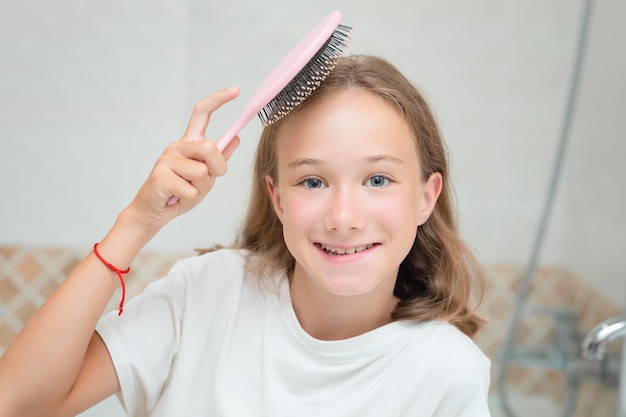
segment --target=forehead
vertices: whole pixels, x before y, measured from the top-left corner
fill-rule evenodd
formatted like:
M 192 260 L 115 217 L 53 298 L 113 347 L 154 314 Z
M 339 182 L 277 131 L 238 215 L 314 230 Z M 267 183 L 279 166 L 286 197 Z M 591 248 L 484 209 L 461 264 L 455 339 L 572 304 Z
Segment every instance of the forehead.
M 277 140 L 277 153 L 279 158 L 297 153 L 314 153 L 330 155 L 339 152 L 347 152 L 355 156 L 368 156 L 368 154 L 403 154 L 403 158 L 416 157 L 417 152 L 412 132 L 405 120 L 396 108 L 384 99 L 371 92 L 360 89 L 347 89 L 329 95 L 299 111 L 288 119 L 281 128 Z

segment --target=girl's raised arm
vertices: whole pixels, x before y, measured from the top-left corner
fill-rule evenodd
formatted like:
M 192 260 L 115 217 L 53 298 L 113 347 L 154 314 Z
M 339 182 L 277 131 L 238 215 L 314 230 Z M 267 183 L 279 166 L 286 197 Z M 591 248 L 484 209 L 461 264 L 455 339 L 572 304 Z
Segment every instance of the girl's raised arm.
M 80 263 L 27 323 L 0 359 L 0 417 L 53 416 L 73 416 L 120 390 L 119 383 L 106 347 L 94 329 L 119 284 L 118 276 L 92 252 Z M 212 112 L 238 95 L 238 88 L 219 90 L 195 105 L 190 121 L 181 141 L 171 144 L 157 161 L 152 172 L 130 205 L 121 212 L 112 228 L 98 245 L 98 251 L 107 262 L 122 270 L 128 267 L 145 244 L 169 221 L 196 206 L 211 189 L 216 178 L 226 173 L 226 162 L 239 143 L 236 137 L 221 154 L 212 141 L 206 141 L 204 136 Z

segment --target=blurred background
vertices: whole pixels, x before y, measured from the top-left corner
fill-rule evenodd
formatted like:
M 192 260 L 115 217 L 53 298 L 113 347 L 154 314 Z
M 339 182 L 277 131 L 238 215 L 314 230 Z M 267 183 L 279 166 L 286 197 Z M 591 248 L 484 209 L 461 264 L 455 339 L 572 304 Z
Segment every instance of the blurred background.
M 157 0 L 90 2 L 70 0 L 2 2 L 0 25 L 0 353 L 32 313 L 94 243 L 104 235 L 143 182 L 165 145 L 180 138 L 194 102 L 216 90 L 236 84 L 242 88 L 240 98 L 216 112 L 206 136 L 216 139 L 232 123 L 250 95 L 279 59 L 313 26 L 335 8 L 343 12 L 343 23 L 355 28 L 346 54 L 372 54 L 385 57 L 401 69 L 425 94 L 434 108 L 449 147 L 462 234 L 488 269 L 490 292 L 481 308 L 494 321 L 475 339 L 493 361 L 492 412 L 494 416 L 613 416 L 620 412 L 621 342 L 607 343 L 608 353 L 600 360 L 587 360 L 580 347 L 584 336 L 599 322 L 621 316 L 626 299 L 625 236 L 626 120 L 626 3 L 622 0 L 510 0 L 388 1 L 326 0 L 304 3 L 282 0 L 220 2 Z M 166 270 L 177 257 L 193 254 L 193 249 L 232 241 L 245 208 L 253 154 L 262 126 L 254 119 L 240 134 L 242 143 L 230 163 L 229 172 L 197 209 L 167 226 L 149 245 L 135 266 L 129 289 L 135 293 Z M 124 415 L 114 398 L 87 412 L 85 416 Z

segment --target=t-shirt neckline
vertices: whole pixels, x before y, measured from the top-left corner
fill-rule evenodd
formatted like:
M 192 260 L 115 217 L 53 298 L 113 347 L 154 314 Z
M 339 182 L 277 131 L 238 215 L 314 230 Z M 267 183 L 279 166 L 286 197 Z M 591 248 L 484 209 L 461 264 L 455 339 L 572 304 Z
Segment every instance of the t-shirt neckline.
M 420 336 L 416 333 L 417 329 L 426 325 L 428 323 L 411 320 L 401 320 L 392 322 L 362 334 L 347 339 L 326 341 L 318 339 L 311 336 L 302 328 L 294 310 L 290 296 L 288 279 L 284 278 L 280 284 L 280 302 L 275 305 L 282 323 L 294 342 L 304 346 L 309 353 L 321 359 L 336 361 L 344 361 L 379 355 L 400 347 Z

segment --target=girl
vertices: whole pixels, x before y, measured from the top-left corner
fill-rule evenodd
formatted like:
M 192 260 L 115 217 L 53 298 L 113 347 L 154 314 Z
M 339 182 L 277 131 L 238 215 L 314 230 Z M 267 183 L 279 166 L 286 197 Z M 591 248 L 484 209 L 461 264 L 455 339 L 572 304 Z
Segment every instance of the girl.
M 489 362 L 471 339 L 483 323 L 472 304 L 474 289 L 480 296 L 482 273 L 474 257 L 458 236 L 450 196 L 446 150 L 431 111 L 418 91 L 395 67 L 380 58 L 357 56 L 343 59 L 316 92 L 282 120 L 264 129 L 257 151 L 250 204 L 237 244 L 177 263 L 166 277 L 153 283 L 129 304 L 121 318 L 114 312 L 99 320 L 119 281 L 112 269 L 128 267 L 141 248 L 169 221 L 196 206 L 207 194 L 239 142 L 237 137 L 222 153 L 203 137 L 212 112 L 239 94 L 236 88 L 218 91 L 196 105 L 182 140 L 167 147 L 150 176 L 109 232 L 27 324 L 0 360 L 0 416 L 72 416 L 115 393 L 131 416 L 488 416 Z

